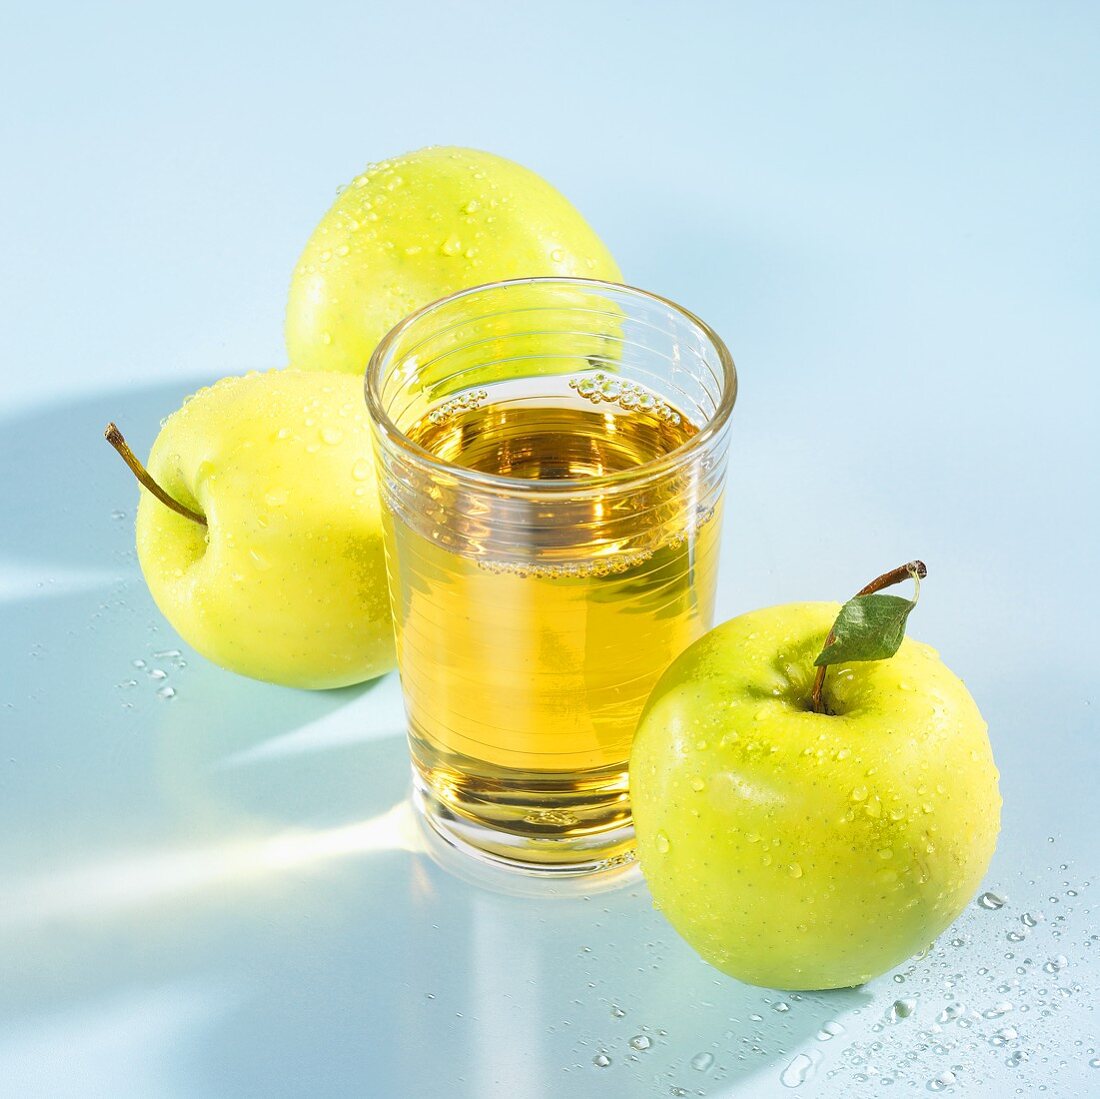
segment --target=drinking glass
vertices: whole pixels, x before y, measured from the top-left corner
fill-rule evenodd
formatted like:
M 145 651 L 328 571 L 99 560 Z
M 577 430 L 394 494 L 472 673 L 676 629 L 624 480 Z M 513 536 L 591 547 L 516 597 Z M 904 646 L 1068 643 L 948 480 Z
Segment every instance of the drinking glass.
M 650 689 L 672 660 L 711 626 L 717 572 L 723 484 L 736 377 L 731 356 L 718 336 L 698 318 L 665 298 L 631 287 L 585 279 L 540 278 L 505 281 L 462 291 L 412 314 L 385 337 L 371 357 L 366 382 L 384 516 L 387 565 L 417 804 L 433 828 L 453 844 L 491 860 L 530 870 L 577 874 L 620 864 L 633 857 L 627 766 L 633 733 Z

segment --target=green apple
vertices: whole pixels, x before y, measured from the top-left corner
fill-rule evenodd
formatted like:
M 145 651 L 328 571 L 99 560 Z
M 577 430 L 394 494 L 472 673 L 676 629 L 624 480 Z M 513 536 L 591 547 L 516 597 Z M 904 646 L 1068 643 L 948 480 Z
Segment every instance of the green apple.
M 225 668 L 255 678 L 295 687 L 330 688 L 356 683 L 384 673 L 394 665 L 394 644 L 386 582 L 381 520 L 367 416 L 359 380 L 349 376 L 282 370 L 227 378 L 195 394 L 165 422 L 148 459 L 148 474 L 170 498 L 204 518 L 206 525 L 173 511 L 150 493 L 142 492 L 136 520 L 137 556 L 155 602 L 180 635 L 200 653 Z
M 834 603 L 803 603 L 754 611 L 715 628 L 683 653 L 658 681 L 641 718 L 631 757 L 630 780 L 639 856 L 655 901 L 687 941 L 715 967 L 750 983 L 790 990 L 859 985 L 920 951 L 948 926 L 976 891 L 995 848 L 1001 801 L 986 725 L 964 685 L 928 646 L 906 638 L 891 659 L 831 667 L 823 695 L 826 712 L 814 713 L 810 701 L 816 658 L 840 608 Z
M 622 274 L 610 254 L 576 209 L 543 178 L 513 162 L 481 151 L 454 147 L 430 147 L 372 165 L 344 188 L 311 237 L 293 274 L 286 317 L 286 338 L 290 363 L 297 368 L 363 373 L 374 347 L 397 322 L 426 304 L 467 287 L 500 280 L 533 276 L 579 276 L 620 282 Z

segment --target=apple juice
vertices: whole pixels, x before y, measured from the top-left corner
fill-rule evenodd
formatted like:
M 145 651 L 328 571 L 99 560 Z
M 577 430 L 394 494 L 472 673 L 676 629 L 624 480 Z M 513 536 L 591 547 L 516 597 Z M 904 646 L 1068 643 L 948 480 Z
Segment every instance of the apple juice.
M 653 684 L 671 661 L 710 627 L 717 569 L 720 491 L 696 468 L 671 467 L 625 492 L 612 490 L 615 474 L 627 475 L 678 451 L 698 432 L 687 416 L 645 387 L 603 373 L 497 382 L 458 394 L 403 429 L 409 442 L 448 465 L 488 475 L 477 499 L 463 492 L 445 466 L 390 491 L 406 490 L 412 506 L 385 508 L 391 593 L 417 791 L 430 815 L 484 851 L 537 863 L 576 862 L 578 847 L 590 846 L 605 863 L 630 852 L 632 837 L 626 766 L 637 720 Z M 560 493 L 522 496 L 523 482 L 559 482 Z

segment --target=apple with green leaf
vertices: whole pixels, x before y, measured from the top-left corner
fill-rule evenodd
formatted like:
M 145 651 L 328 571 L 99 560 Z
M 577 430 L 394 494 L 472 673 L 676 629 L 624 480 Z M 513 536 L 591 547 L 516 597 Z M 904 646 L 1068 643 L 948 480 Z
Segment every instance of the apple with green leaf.
M 381 516 L 367 415 L 358 378 L 290 369 L 226 378 L 198 392 L 165 421 L 144 467 L 112 423 L 105 432 L 147 491 L 140 496 L 136 526 L 138 559 L 155 602 L 184 640 L 213 662 L 246 676 L 294 687 L 335 688 L 375 677 L 394 667 L 394 642 L 386 579 Z
M 859 985 L 927 947 L 958 915 L 979 886 L 994 851 L 1002 803 L 986 725 L 966 688 L 931 647 L 902 637 L 914 601 L 876 593 L 910 575 L 918 585 L 925 566 L 915 561 L 875 580 L 841 608 L 829 603 L 790 604 L 744 614 L 712 630 L 677 658 L 656 685 L 639 722 L 631 759 L 630 786 L 641 864 L 655 901 L 682 936 L 713 966 L 750 983 L 787 989 L 819 989 Z
M 602 242 L 571 203 L 537 174 L 507 159 L 474 149 L 455 147 L 429 147 L 371 165 L 342 190 L 306 245 L 293 274 L 286 315 L 286 339 L 290 365 L 306 369 L 346 371 L 361 375 L 377 343 L 403 318 L 431 302 L 468 287 L 501 280 L 539 276 L 569 276 L 621 281 L 620 270 Z

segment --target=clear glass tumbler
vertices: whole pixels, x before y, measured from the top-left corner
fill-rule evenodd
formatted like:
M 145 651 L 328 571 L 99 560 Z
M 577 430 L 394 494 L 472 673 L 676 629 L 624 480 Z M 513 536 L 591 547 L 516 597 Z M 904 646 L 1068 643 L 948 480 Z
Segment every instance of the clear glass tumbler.
M 491 860 L 534 870 L 580 873 L 616 865 L 633 857 L 627 767 L 636 722 L 654 682 L 680 652 L 710 627 L 716 583 L 721 502 L 736 375 L 729 352 L 708 325 L 670 301 L 631 287 L 582 279 L 541 278 L 501 282 L 458 293 L 416 312 L 387 335 L 372 356 L 366 379 L 385 522 L 387 562 L 417 801 L 430 824 L 447 840 Z

